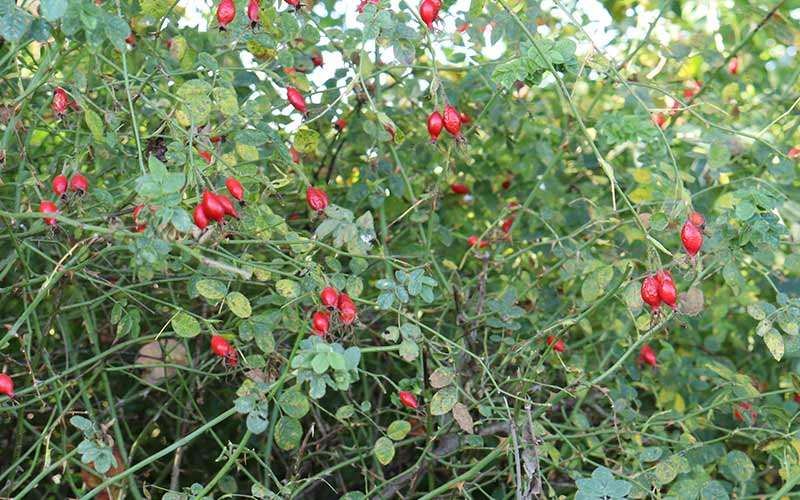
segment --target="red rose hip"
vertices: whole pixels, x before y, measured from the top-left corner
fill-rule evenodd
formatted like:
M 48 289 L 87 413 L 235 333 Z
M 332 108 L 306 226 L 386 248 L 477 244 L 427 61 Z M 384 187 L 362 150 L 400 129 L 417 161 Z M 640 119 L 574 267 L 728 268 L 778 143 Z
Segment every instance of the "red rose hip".
M 306 190 L 306 196 L 307 202 L 310 208 L 318 212 L 322 211 L 326 209 L 328 205 L 328 199 L 327 195 L 324 190 L 310 186 Z
M 320 296 L 321 301 L 324 306 L 332 308 L 337 307 L 339 295 L 336 289 L 332 287 L 326 287 L 321 291 Z
M 234 20 L 236 13 L 235 5 L 233 0 L 221 0 L 217 8 L 216 16 L 219 23 L 219 28 L 221 31 L 225 31 L 228 24 L 229 24 Z
M 429 116 L 427 120 L 427 129 L 432 143 L 436 143 L 443 128 L 444 124 L 443 117 L 438 111 L 433 111 Z
M 702 246 L 703 238 L 701 230 L 695 225 L 687 221 L 683 226 L 681 232 L 681 241 L 687 253 L 693 258 L 698 253 Z
M 414 394 L 408 391 L 399 391 L 398 395 L 402 405 L 407 408 L 416 410 L 418 407 L 418 403 L 417 399 Z
M 244 192 L 243 188 L 241 184 L 238 180 L 233 177 L 228 177 L 225 182 L 226 187 L 233 198 L 240 202 L 244 201 L 243 200 L 243 196 Z
M 66 193 L 67 189 L 68 183 L 67 177 L 63 175 L 57 175 L 53 180 L 52 185 L 52 189 L 54 193 L 58 196 L 62 196 Z
M 322 336 L 327 333 L 329 329 L 330 319 L 330 313 L 322 311 L 318 311 L 313 314 L 312 319 L 312 327 L 314 331 L 318 336 Z
M 642 300 L 649 305 L 655 311 L 660 305 L 661 299 L 659 295 L 659 290 L 660 286 L 658 280 L 652 276 L 647 276 L 642 283 L 640 293 Z
M 14 398 L 15 393 L 14 392 L 14 386 L 13 381 L 9 375 L 5 374 L 0 374 L 0 394 L 4 394 L 10 398 Z

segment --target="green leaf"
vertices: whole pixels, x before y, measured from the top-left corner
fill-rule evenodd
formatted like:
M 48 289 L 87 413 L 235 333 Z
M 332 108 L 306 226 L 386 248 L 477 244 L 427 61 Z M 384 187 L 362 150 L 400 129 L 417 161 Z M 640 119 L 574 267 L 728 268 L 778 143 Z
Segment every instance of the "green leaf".
M 345 420 L 353 416 L 355 412 L 355 408 L 351 405 L 348 404 L 338 408 L 335 414 L 335 418 L 339 420 Z
M 405 361 L 410 362 L 415 360 L 419 355 L 419 347 L 415 341 L 406 339 L 401 342 L 399 352 L 400 355 Z
M 239 318 L 249 318 L 253 312 L 248 298 L 239 292 L 231 292 L 226 297 L 226 302 L 231 311 Z
M 430 402 L 430 409 L 431 415 L 438 416 L 446 414 L 452 410 L 458 399 L 458 391 L 456 387 L 452 385 L 445 387 L 435 393 Z
M 268 418 L 266 414 L 259 411 L 252 411 L 247 415 L 246 421 L 247 429 L 252 433 L 256 435 L 260 434 L 266 430 L 268 425 Z
M 404 420 L 395 420 L 389 425 L 387 429 L 387 433 L 388 437 L 395 441 L 399 441 L 405 438 L 406 435 L 410 432 L 411 428 L 411 424 Z
M 312 360 L 311 365 L 314 372 L 318 374 L 322 374 L 326 372 L 329 366 L 329 360 L 328 353 L 317 353 Z
M 755 468 L 749 456 L 743 452 L 738 450 L 734 450 L 729 452 L 722 461 L 720 469 L 721 473 L 729 480 L 736 483 L 742 483 L 747 481 L 752 477 L 755 472 Z
M 275 286 L 278 293 L 283 297 L 290 299 L 294 299 L 298 297 L 302 294 L 302 290 L 299 284 L 293 280 L 287 279 L 282 279 L 277 282 Z
M 180 312 L 172 318 L 171 323 L 172 328 L 179 337 L 190 338 L 194 337 L 200 333 L 200 325 L 197 319 L 190 315 L 184 312 Z
M 15 42 L 20 40 L 27 31 L 34 18 L 29 14 L 16 7 L 12 3 L 12 7 L 4 14 L 0 16 L 0 36 L 10 42 Z
M 319 134 L 316 130 L 303 126 L 295 133 L 294 146 L 299 153 L 313 153 L 317 148 L 320 138 Z
M 109 41 L 119 50 L 125 50 L 126 43 L 125 40 L 131 34 L 130 27 L 125 20 L 115 15 L 107 15 L 102 23 L 104 32 Z
M 390 439 L 386 437 L 380 437 L 374 445 L 373 452 L 378 462 L 385 466 L 389 464 L 393 459 L 395 455 L 395 450 L 394 445 Z
M 48 21 L 53 22 L 63 17 L 67 9 L 67 0 L 41 0 L 40 5 L 40 14 Z
M 208 300 L 216 302 L 224 298 L 227 290 L 224 284 L 216 280 L 207 279 L 199 280 L 196 285 L 197 292 Z
M 301 424 L 297 419 L 286 416 L 282 416 L 275 425 L 274 434 L 274 439 L 277 446 L 284 451 L 288 451 L 298 447 L 302 438 L 303 429 Z
M 764 334 L 764 341 L 771 354 L 776 361 L 780 361 L 784 354 L 784 341 L 782 336 L 775 328 L 771 328 Z
M 310 404 L 305 395 L 296 389 L 291 389 L 282 393 L 278 399 L 278 403 L 282 411 L 287 415 L 293 418 L 299 419 L 306 415 L 310 409 Z
M 90 420 L 78 415 L 76 415 L 70 418 L 70 424 L 82 431 L 85 432 L 92 430 L 94 424 Z
M 486 0 L 471 0 L 471 1 L 468 13 L 468 17 L 472 18 L 476 18 L 482 13 L 486 3 Z
M 211 85 L 203 80 L 195 79 L 183 83 L 178 89 L 176 94 L 180 101 L 180 105 L 177 113 L 177 117 L 182 126 L 187 126 L 191 125 L 198 126 L 204 124 L 208 121 L 212 107 L 212 103 L 210 95 L 212 91 Z

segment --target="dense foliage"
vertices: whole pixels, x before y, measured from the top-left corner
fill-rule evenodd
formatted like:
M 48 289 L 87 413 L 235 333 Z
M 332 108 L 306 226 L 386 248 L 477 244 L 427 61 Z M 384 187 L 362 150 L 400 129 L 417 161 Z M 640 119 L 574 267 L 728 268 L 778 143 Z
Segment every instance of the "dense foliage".
M 798 0 L 488 1 L 223 0 L 215 5 L 167 0 L 0 0 L 0 373 L 0 496 L 18 498 L 436 498 L 786 498 L 800 487 L 800 275 L 799 80 L 796 49 Z

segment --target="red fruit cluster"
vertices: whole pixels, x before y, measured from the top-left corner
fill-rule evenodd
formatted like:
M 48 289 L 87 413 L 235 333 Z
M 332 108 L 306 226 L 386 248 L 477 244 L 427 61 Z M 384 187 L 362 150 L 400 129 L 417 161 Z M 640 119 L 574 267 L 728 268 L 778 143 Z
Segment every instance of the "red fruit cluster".
M 329 203 L 327 194 L 324 190 L 310 186 L 306 190 L 306 199 L 308 204 L 311 209 L 317 212 L 320 212 L 326 209 Z
M 433 29 L 433 23 L 438 19 L 441 6 L 441 0 L 423 0 L 419 7 L 419 13 L 422 20 L 431 32 Z
M 351 298 L 346 293 L 339 293 L 334 287 L 326 287 L 320 293 L 320 297 L 322 304 L 330 310 L 337 314 L 339 321 L 345 325 L 349 325 L 353 323 L 357 316 L 357 309 Z M 327 311 L 315 311 L 312 316 L 312 329 L 315 334 L 321 337 L 325 335 L 329 330 L 331 319 L 331 312 Z
M 443 115 L 437 111 L 432 112 L 427 119 L 427 127 L 429 135 L 431 139 L 431 143 L 436 143 L 443 128 L 460 142 L 464 140 L 461 131 L 461 124 L 472 120 L 467 115 L 460 113 L 451 105 L 446 105 Z
M 470 191 L 468 187 L 464 184 L 460 183 L 454 183 L 450 185 L 451 191 L 455 194 L 462 195 L 466 195 L 470 193 Z
M 236 366 L 238 362 L 237 352 L 236 351 L 225 338 L 219 335 L 213 335 L 211 341 L 211 350 L 218 356 L 223 358 L 226 364 L 232 367 Z
M 207 190 L 203 192 L 200 203 L 194 208 L 193 215 L 195 225 L 203 231 L 212 220 L 221 223 L 223 222 L 225 216 L 229 216 L 238 219 L 239 215 L 228 196 L 213 193 Z
M 655 351 L 646 343 L 641 349 L 639 355 L 639 361 L 652 367 L 657 366 L 657 359 Z
M 293 87 L 287 87 L 287 99 L 290 104 L 298 111 L 304 115 L 308 114 L 304 96 L 296 89 Z
M 52 190 L 57 196 L 61 197 L 65 196 L 68 186 L 70 191 L 83 195 L 88 191 L 89 183 L 85 176 L 79 173 L 75 173 L 69 180 L 63 175 L 59 175 L 54 178 L 52 184 Z
M 563 340 L 551 335 L 547 338 L 546 342 L 548 346 L 552 346 L 552 349 L 557 352 L 561 353 L 565 352 L 566 348 L 565 342 Z
M 14 386 L 13 381 L 9 375 L 2 373 L 4 374 L 0 374 L 0 394 L 4 394 L 10 398 L 14 398 L 15 393 L 14 392 Z
M 652 307 L 653 311 L 657 311 L 662 302 L 670 306 L 673 310 L 676 308 L 677 290 L 672 277 L 669 271 L 659 270 L 655 276 L 650 275 L 646 277 L 642 283 L 640 293 L 643 301 Z
M 233 0 L 221 0 L 217 8 L 216 16 L 219 23 L 219 27 L 220 31 L 226 31 L 226 26 L 233 21 L 236 15 L 236 9 Z
M 401 404 L 407 408 L 415 410 L 418 408 L 418 402 L 416 396 L 412 392 L 408 391 L 399 391 L 398 395 L 400 400 Z

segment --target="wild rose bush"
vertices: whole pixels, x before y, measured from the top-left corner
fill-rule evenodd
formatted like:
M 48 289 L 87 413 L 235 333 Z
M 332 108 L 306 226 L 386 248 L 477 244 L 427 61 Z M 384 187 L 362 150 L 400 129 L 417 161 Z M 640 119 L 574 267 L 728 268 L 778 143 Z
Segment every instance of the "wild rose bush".
M 741 2 L 531 2 L 230 1 L 209 5 L 164 0 L 0 2 L 0 220 L 0 314 L 5 327 L 0 334 L 0 496 L 18 498 L 462 498 L 726 498 L 787 497 L 799 487 L 800 286 L 796 34 L 792 2 L 758 5 Z

